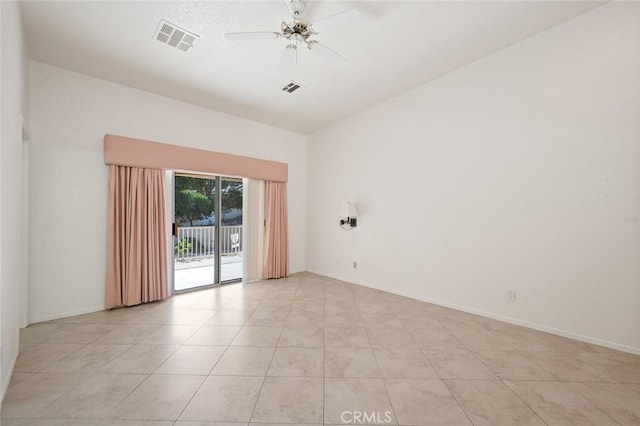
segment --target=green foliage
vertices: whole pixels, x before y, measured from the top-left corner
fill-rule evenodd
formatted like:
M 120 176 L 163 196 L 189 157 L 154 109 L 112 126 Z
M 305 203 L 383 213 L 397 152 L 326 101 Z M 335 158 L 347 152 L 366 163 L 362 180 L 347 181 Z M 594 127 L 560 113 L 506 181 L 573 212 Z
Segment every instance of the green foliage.
M 185 176 L 176 176 L 175 181 L 175 216 L 180 221 L 188 222 L 192 227 L 194 221 L 204 219 L 209 217 L 215 212 L 216 194 L 216 183 L 215 179 L 211 179 L 197 178 Z M 243 194 L 242 180 L 238 180 L 229 178 L 221 178 L 221 224 L 225 224 L 225 215 L 236 209 L 241 210 Z
M 193 226 L 193 221 L 203 219 L 211 215 L 215 208 L 215 198 L 214 194 L 215 188 L 215 181 L 208 179 L 201 179 L 181 176 L 177 176 L 175 180 L 175 214 L 177 219 L 181 221 L 189 221 L 190 225 Z
M 193 245 L 189 240 L 188 238 L 182 238 L 182 239 L 178 241 L 178 243 L 174 245 L 174 250 L 175 254 L 181 257 L 183 257 L 187 255 L 191 249 L 192 249 Z

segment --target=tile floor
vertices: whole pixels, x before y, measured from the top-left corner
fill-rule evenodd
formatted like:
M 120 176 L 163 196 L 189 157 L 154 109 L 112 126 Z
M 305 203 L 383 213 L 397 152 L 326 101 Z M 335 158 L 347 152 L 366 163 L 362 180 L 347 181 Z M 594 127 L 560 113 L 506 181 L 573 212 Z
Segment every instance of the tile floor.
M 304 272 L 286 279 L 245 285 L 239 284 L 180 295 L 159 303 L 74 317 L 30 326 L 21 332 L 21 351 L 2 409 L 2 426 L 63 425 L 179 426 L 285 424 L 308 425 L 373 424 L 428 425 L 471 425 L 640 424 L 640 357 L 511 325 Z

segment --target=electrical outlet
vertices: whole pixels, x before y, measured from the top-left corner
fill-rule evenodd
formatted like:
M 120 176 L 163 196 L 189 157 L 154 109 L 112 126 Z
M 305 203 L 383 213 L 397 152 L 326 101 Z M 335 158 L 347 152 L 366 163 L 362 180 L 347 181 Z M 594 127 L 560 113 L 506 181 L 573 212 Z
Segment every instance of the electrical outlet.
M 357 261 L 353 261 L 353 269 L 357 269 L 358 265 L 357 266 Z
M 510 302 L 515 302 L 516 300 L 516 291 L 514 290 L 507 292 L 507 301 Z

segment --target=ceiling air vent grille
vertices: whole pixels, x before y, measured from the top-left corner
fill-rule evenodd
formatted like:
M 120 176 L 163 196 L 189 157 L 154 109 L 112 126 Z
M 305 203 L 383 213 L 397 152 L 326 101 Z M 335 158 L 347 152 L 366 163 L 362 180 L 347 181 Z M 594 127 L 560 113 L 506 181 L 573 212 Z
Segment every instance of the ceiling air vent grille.
M 292 93 L 302 87 L 302 85 L 293 81 L 291 81 L 291 82 L 284 86 L 281 90 L 288 93 Z
M 192 48 L 195 41 L 199 36 L 181 28 L 163 19 L 161 19 L 156 31 L 154 35 L 154 39 L 185 52 L 186 52 Z

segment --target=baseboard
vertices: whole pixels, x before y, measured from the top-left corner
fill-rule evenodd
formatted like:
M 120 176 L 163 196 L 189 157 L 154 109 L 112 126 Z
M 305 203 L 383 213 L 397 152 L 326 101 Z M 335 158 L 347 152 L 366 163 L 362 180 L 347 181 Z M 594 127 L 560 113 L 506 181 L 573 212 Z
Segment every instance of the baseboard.
M 48 321 L 60 319 L 69 317 L 91 313 L 105 310 L 105 308 L 102 304 L 98 306 L 94 306 L 55 314 L 31 318 L 29 325 L 33 324 Z
M 349 279 L 332 274 L 310 271 L 309 272 L 329 277 L 335 279 L 394 294 L 425 302 L 492 319 L 560 336 L 625 352 L 637 355 L 640 355 L 640 348 L 621 344 L 568 331 L 525 321 L 510 317 L 499 315 L 469 307 L 455 304 L 431 298 L 427 298 L 406 292 L 399 291 L 382 286 L 378 286 L 357 280 Z
M 1 406 L 9 386 L 13 372 L 14 369 L 16 364 L 19 353 L 18 353 L 12 360 L 9 366 L 8 367 L 8 374 L 4 377 L 7 377 L 6 383 L 3 383 L 2 386 L 0 397 L 0 417 L 1 415 Z

